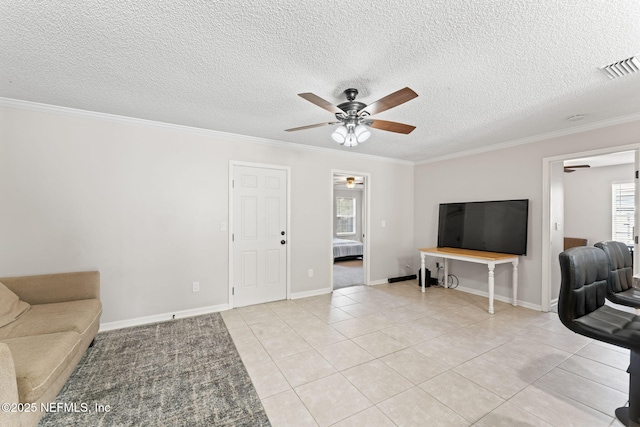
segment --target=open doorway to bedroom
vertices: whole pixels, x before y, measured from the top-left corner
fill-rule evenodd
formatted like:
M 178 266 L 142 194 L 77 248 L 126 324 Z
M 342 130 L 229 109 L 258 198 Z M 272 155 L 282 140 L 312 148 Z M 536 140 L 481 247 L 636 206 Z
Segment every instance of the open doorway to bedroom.
M 365 174 L 352 172 L 332 171 L 332 258 L 333 262 L 332 269 L 332 286 L 333 290 L 354 286 L 367 284 L 367 234 L 366 230 L 367 222 L 367 205 L 368 199 L 367 194 L 368 178 Z
M 627 146 L 618 147 L 552 157 L 543 159 L 544 192 L 543 203 L 543 250 L 541 311 L 556 311 L 561 278 L 558 256 L 561 251 L 573 246 L 592 245 L 600 241 L 611 240 L 622 241 L 628 245 L 634 259 L 634 273 L 638 271 L 638 245 L 636 239 L 638 227 L 639 188 L 636 184 L 638 180 L 636 171 L 640 169 L 639 152 L 640 145 L 635 144 Z

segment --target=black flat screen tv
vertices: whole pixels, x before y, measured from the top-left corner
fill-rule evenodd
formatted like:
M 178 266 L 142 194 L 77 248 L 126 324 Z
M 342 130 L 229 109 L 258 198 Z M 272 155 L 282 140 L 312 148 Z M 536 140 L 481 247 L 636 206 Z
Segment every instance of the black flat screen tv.
M 453 203 L 439 204 L 438 247 L 449 247 L 519 255 L 526 255 L 527 243 L 528 208 L 528 198 L 518 200 L 487 201 L 479 202 Z

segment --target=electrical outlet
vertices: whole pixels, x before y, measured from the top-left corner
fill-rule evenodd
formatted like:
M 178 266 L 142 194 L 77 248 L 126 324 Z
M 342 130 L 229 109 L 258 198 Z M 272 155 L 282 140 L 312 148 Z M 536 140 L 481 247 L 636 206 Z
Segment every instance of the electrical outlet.
M 313 277 L 314 273 L 313 269 L 309 269 L 308 272 L 308 277 Z
M 200 288 L 200 283 L 198 282 L 193 282 L 192 285 L 192 291 L 195 292 L 199 292 Z

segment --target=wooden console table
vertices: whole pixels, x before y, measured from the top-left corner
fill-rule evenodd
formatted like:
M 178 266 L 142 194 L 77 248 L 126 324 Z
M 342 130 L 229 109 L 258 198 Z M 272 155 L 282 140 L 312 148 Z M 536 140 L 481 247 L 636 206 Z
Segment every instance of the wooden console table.
M 444 259 L 444 287 L 446 288 L 448 284 L 448 260 L 450 259 L 485 264 L 488 266 L 488 280 L 489 302 L 488 312 L 493 315 L 494 309 L 493 303 L 494 299 L 494 270 L 496 264 L 512 263 L 512 269 L 513 305 L 517 307 L 517 293 L 518 279 L 517 272 L 519 259 L 517 255 L 453 248 L 435 248 L 419 248 L 421 259 L 421 280 L 422 292 L 425 292 L 425 278 L 426 274 L 425 267 L 425 256 L 430 256 L 439 257 Z

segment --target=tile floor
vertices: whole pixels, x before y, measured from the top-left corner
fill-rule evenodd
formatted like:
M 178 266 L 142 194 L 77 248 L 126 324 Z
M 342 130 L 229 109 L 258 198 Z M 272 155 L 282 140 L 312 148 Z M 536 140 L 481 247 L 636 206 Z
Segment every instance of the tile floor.
M 623 426 L 615 419 L 614 410 L 627 401 L 629 351 L 582 337 L 566 329 L 554 313 L 542 313 L 496 301 L 494 315 L 487 314 L 488 299 L 451 289 L 429 288 L 423 295 L 414 281 L 370 287 L 360 286 L 341 289 L 331 294 L 246 307 L 227 311 L 222 314 L 271 422 L 274 427 L 301 426 L 530 426 Z

